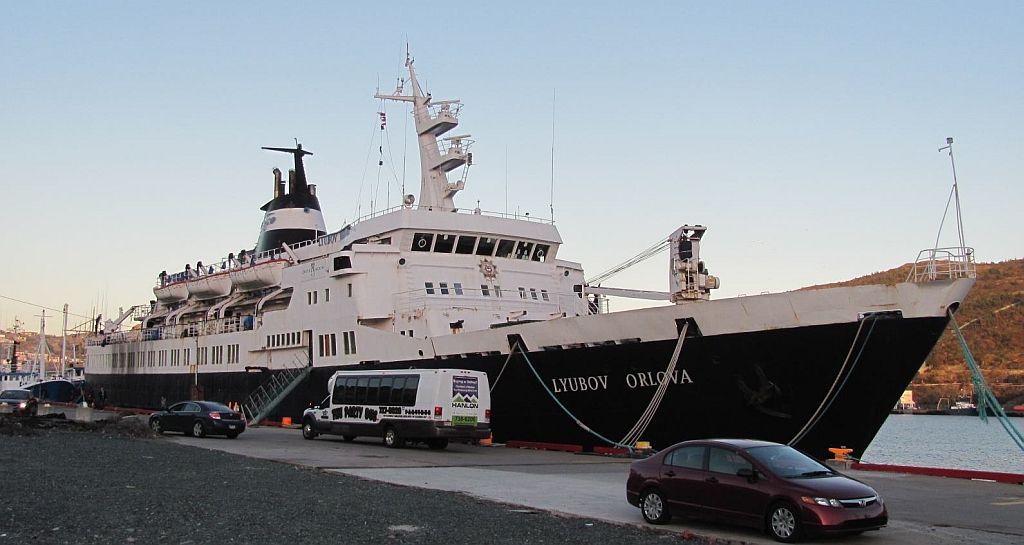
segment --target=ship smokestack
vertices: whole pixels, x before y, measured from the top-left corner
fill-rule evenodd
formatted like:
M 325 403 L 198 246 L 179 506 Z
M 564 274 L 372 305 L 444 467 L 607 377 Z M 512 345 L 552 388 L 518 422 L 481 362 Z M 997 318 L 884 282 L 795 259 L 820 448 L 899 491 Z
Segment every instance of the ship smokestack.
M 274 180 L 274 198 L 277 198 L 284 194 L 284 184 L 282 178 L 282 173 L 280 169 L 275 167 L 273 170 Z
M 296 172 L 293 168 L 289 170 L 288 187 L 288 194 L 295 194 L 296 180 Z

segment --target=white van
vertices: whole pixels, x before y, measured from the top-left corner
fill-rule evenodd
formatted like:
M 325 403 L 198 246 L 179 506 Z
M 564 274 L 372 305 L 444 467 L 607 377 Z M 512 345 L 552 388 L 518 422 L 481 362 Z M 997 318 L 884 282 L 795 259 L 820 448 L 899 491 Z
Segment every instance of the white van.
M 312 439 L 321 434 L 341 435 L 348 442 L 359 436 L 383 437 L 385 445 L 392 448 L 404 446 L 408 441 L 423 441 L 432 449 L 444 449 L 450 440 L 470 440 L 487 438 L 490 434 L 490 399 L 487 375 L 483 372 L 457 369 L 407 369 L 371 371 L 338 371 L 328 381 L 328 397 L 317 407 L 308 409 L 303 413 L 302 432 L 304 439 Z

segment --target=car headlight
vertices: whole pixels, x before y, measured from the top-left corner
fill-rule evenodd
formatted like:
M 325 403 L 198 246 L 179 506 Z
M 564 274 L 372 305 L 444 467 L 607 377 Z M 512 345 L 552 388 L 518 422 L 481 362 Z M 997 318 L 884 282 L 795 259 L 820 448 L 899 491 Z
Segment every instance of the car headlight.
M 20 407 L 18 408 L 22 408 L 22 409 L 27 407 L 27 402 L 20 402 L 18 406 Z
M 801 498 L 804 503 L 835 507 L 842 507 L 842 504 L 836 499 L 820 497 L 813 497 L 805 496 Z

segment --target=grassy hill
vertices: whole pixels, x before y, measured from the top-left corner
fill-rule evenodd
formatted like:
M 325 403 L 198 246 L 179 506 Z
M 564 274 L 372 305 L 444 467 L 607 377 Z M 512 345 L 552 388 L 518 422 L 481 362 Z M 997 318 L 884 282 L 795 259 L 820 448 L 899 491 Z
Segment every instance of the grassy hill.
M 998 399 L 1005 405 L 1024 404 L 1024 258 L 996 263 L 977 264 L 978 281 L 956 315 L 966 341 Z M 933 408 L 940 397 L 954 398 L 971 389 L 969 372 L 958 342 L 951 331 L 947 330 L 913 381 L 911 386 L 919 405 L 924 408 Z M 906 264 L 900 267 L 847 281 L 813 288 L 902 282 L 906 280 L 911 264 Z

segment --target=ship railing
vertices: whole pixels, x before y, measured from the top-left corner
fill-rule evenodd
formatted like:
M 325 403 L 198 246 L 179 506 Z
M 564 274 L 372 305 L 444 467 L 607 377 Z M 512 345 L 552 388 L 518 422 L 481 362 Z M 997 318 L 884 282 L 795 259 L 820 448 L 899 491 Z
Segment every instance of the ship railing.
M 164 325 L 142 329 L 124 331 L 90 337 L 86 342 L 90 346 L 105 346 L 109 344 L 115 344 L 166 339 L 173 339 L 247 331 L 252 330 L 254 325 L 252 315 L 244 315 L 184 324 Z
M 431 294 L 424 288 L 395 293 L 395 310 L 400 313 L 408 313 L 420 310 L 448 308 L 463 308 L 486 311 L 503 310 L 524 310 L 537 309 L 542 311 L 544 316 L 555 313 L 575 314 L 583 304 L 578 294 L 526 289 L 522 291 L 518 288 L 504 288 L 496 289 L 492 286 L 486 289 L 465 287 L 459 288 L 450 285 L 446 288 L 435 286 Z
M 428 105 L 427 109 L 430 115 L 431 120 L 451 118 L 457 120 L 461 112 L 462 104 L 456 101 L 442 101 L 437 103 L 432 103 Z
M 951 248 L 935 248 L 923 250 L 919 253 L 908 274 L 907 281 L 918 283 L 940 280 L 976 277 L 976 264 L 974 260 L 974 249 L 969 247 L 953 247 Z
M 404 209 L 420 209 L 465 214 L 482 215 L 492 217 L 497 217 L 548 224 L 554 224 L 554 219 L 531 216 L 529 212 L 524 213 L 518 212 L 506 212 L 488 211 L 479 209 L 445 208 L 437 206 L 426 206 L 414 205 L 410 206 L 402 205 L 397 205 L 388 208 L 376 211 L 370 213 L 359 217 L 353 224 L 363 221 L 395 212 Z

